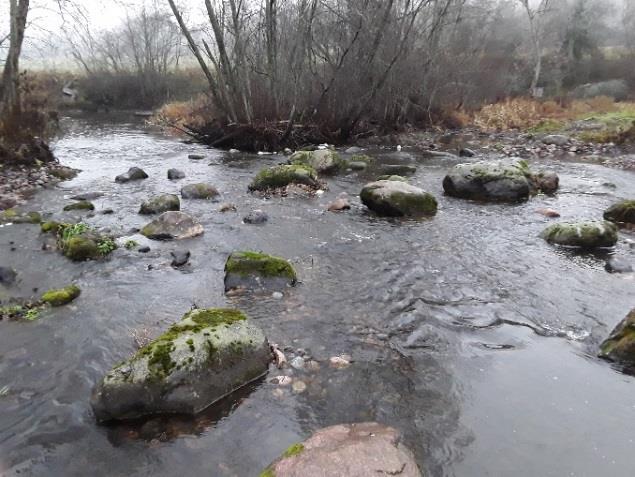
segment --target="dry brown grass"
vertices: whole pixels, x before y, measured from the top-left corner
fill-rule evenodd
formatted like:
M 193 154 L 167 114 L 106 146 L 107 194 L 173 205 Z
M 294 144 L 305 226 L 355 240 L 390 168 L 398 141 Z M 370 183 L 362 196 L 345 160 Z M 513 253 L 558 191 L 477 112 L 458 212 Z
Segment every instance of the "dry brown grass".
M 635 109 L 635 103 L 617 103 L 611 98 L 602 96 L 586 100 L 577 100 L 561 103 L 552 100 L 542 101 L 529 98 L 515 98 L 484 106 L 481 110 L 474 114 L 473 123 L 482 129 L 488 131 L 502 131 L 514 129 L 523 130 L 533 130 L 544 132 L 551 130 L 556 130 L 565 123 L 591 115 L 600 115 Z
M 185 129 L 192 128 L 198 129 L 204 127 L 214 116 L 214 108 L 210 99 L 205 95 L 201 95 L 189 101 L 167 103 L 159 109 L 151 119 L 150 122 L 155 125 L 176 132 L 181 132 Z

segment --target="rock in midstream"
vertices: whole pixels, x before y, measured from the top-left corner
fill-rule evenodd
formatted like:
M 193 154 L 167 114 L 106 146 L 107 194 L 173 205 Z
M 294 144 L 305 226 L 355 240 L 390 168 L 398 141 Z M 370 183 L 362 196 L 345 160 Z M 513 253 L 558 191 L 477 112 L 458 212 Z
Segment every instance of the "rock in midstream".
M 132 419 L 147 415 L 168 413 L 195 414 L 241 387 L 264 375 L 272 358 L 268 342 L 262 330 L 250 323 L 241 311 L 229 309 L 196 309 L 187 313 L 165 333 L 142 348 L 133 356 L 113 368 L 94 389 L 91 404 L 98 422 Z

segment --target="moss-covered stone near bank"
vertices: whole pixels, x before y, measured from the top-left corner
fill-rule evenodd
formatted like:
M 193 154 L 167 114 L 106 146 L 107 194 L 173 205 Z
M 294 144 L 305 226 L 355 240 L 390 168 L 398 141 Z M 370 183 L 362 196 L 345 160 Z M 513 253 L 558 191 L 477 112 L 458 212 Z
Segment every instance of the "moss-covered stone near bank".
M 42 218 L 40 213 L 35 211 L 25 212 L 20 212 L 14 209 L 8 209 L 0 212 L 0 223 L 28 224 L 38 224 L 42 222 Z
M 76 299 L 80 295 L 81 291 L 79 287 L 75 285 L 70 285 L 60 289 L 53 289 L 46 292 L 42 295 L 41 300 L 43 303 L 48 304 L 52 306 L 57 307 L 65 305 L 71 302 Z
M 263 191 L 285 187 L 291 184 L 298 184 L 318 188 L 319 184 L 316 171 L 312 167 L 304 165 L 281 165 L 261 170 L 252 181 L 249 186 L 249 191 Z
M 320 174 L 335 174 L 346 166 L 346 161 L 341 158 L 337 152 L 329 149 L 319 149 L 321 150 L 309 151 L 298 151 L 291 156 L 288 162 L 293 165 L 299 165 L 308 167 Z

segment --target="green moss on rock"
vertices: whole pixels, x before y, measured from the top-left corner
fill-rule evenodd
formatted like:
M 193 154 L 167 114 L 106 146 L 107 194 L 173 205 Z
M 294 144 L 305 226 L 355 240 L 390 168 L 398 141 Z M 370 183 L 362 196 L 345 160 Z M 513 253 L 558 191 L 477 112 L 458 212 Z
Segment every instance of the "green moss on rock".
M 362 189 L 360 195 L 361 201 L 370 209 L 380 215 L 394 217 L 411 217 L 432 216 L 436 214 L 438 205 L 435 197 L 423 190 L 406 183 L 398 181 L 380 181 L 368 184 Z
M 57 233 L 60 228 L 63 224 L 60 223 L 55 221 L 49 221 L 41 223 L 41 232 L 44 233 Z
M 287 458 L 295 456 L 301 454 L 304 450 L 304 445 L 301 443 L 297 443 L 292 445 L 288 448 L 285 451 L 282 455 L 283 458 Z
M 85 210 L 91 210 L 91 211 L 95 209 L 94 205 L 90 202 L 85 200 L 81 200 L 74 203 L 67 205 L 63 208 L 64 211 Z
M 541 235 L 547 242 L 560 245 L 586 248 L 605 247 L 611 247 L 615 245 L 618 239 L 618 231 L 616 226 L 610 222 L 604 222 L 586 221 L 588 222 L 566 223 L 556 223 L 546 228 Z
M 17 224 L 38 224 L 42 222 L 41 214 L 37 212 L 19 212 L 14 209 L 8 209 L 0 212 L 0 223 L 7 223 L 9 222 Z
M 61 289 L 56 289 L 50 290 L 44 293 L 41 298 L 41 301 L 52 306 L 56 307 L 65 305 L 71 302 L 76 299 L 80 295 L 81 291 L 79 287 L 75 285 L 70 285 Z
M 82 261 L 100 258 L 102 255 L 97 241 L 91 237 L 82 235 L 78 235 L 70 238 L 62 242 L 62 250 L 64 255 L 74 261 Z
M 635 224 L 635 200 L 624 200 L 609 207 L 604 213 L 604 219 L 616 223 Z
M 246 251 L 244 252 L 235 252 L 231 254 L 226 263 L 225 268 L 225 273 L 233 273 L 241 275 L 248 275 L 255 274 L 267 277 L 277 277 L 286 278 L 294 282 L 297 278 L 296 273 L 291 264 L 285 259 L 257 252 Z
M 319 187 L 316 170 L 311 167 L 304 165 L 281 165 L 261 170 L 253 180 L 249 186 L 249 190 L 253 191 L 260 190 L 274 189 L 284 187 L 290 184 L 301 184 L 316 188 Z
M 624 320 L 621 321 L 606 340 L 601 344 L 599 356 L 605 359 L 629 365 L 635 365 L 635 309 L 633 309 Z

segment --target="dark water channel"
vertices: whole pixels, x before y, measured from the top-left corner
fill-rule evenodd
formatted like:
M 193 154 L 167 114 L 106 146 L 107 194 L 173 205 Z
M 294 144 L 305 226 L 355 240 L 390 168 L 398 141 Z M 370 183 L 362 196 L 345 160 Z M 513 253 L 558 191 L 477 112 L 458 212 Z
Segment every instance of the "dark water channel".
M 237 204 L 238 213 L 218 213 L 219 203 L 182 200 L 182 210 L 197 217 L 206 229 L 203 237 L 179 243 L 149 243 L 153 251 L 145 255 L 121 248 L 104 262 L 72 263 L 54 251 L 44 251 L 38 226 L 14 225 L 0 228 L 0 264 L 18 269 L 20 283 L 3 293 L 21 296 L 76 281 L 84 292 L 72 305 L 51 311 L 35 322 L 0 322 L 0 476 L 255 476 L 290 444 L 304 439 L 316 429 L 336 423 L 375 420 L 399 428 L 428 476 L 633 476 L 635 470 L 635 380 L 594 357 L 597 345 L 635 304 L 635 276 L 609 274 L 603 269 L 608 254 L 581 254 L 548 246 L 537 236 L 550 220 L 534 212 L 543 206 L 557 209 L 565 219 L 598 218 L 608 205 L 635 192 L 635 174 L 583 162 L 551 162 L 563 185 L 557 197 L 540 196 L 521 205 L 480 205 L 443 196 L 441 182 L 452 161 L 440 158 L 421 160 L 412 182 L 435 194 L 441 203 L 438 215 L 430 221 L 404 222 L 377 219 L 360 205 L 357 196 L 366 179 L 353 173 L 329 180 L 329 190 L 315 199 L 288 197 L 265 200 L 247 193 L 247 184 L 259 168 L 282 161 L 278 156 L 234 155 L 185 143 L 144 130 L 143 125 L 104 120 L 64 119 L 65 133 L 54 146 L 61 163 L 84 170 L 77 178 L 36 195 L 26 208 L 69 219 L 83 214 L 60 212 L 71 194 L 99 191 L 105 195 L 94 201 L 97 209 L 112 208 L 116 213 L 84 219 L 89 223 L 121 234 L 148 221 L 137 213 L 141 201 L 155 193 L 177 191 L 188 182 L 211 182 L 222 192 L 222 201 Z M 321 364 L 320 370 L 293 373 L 307 385 L 302 393 L 269 382 L 277 371 L 196 418 L 155 419 L 136 425 L 97 427 L 88 404 L 92 387 L 112 365 L 136 351 L 131 331 L 144 328 L 155 337 L 193 305 L 241 307 L 278 345 L 302 348 Z M 223 293 L 223 265 L 230 252 L 243 249 L 260 250 L 291 259 L 302 282 L 279 299 L 267 296 L 226 297 Z M 353 210 L 339 214 L 325 212 L 326 204 L 344 190 L 353 197 Z M 116 184 L 113 179 L 134 164 L 143 168 L 151 178 L 138 183 Z M 170 251 L 180 248 L 192 250 L 191 266 L 182 271 L 170 268 Z M 264 226 L 244 225 L 241 218 L 254 208 L 266 210 L 271 220 Z M 625 233 L 613 253 L 635 264 L 635 253 Z M 354 363 L 346 369 L 329 368 L 329 357 L 349 353 Z M 176 182 L 167 181 L 166 170 L 172 167 L 182 168 L 188 177 Z M 207 160 L 189 160 L 187 154 L 203 151 Z

